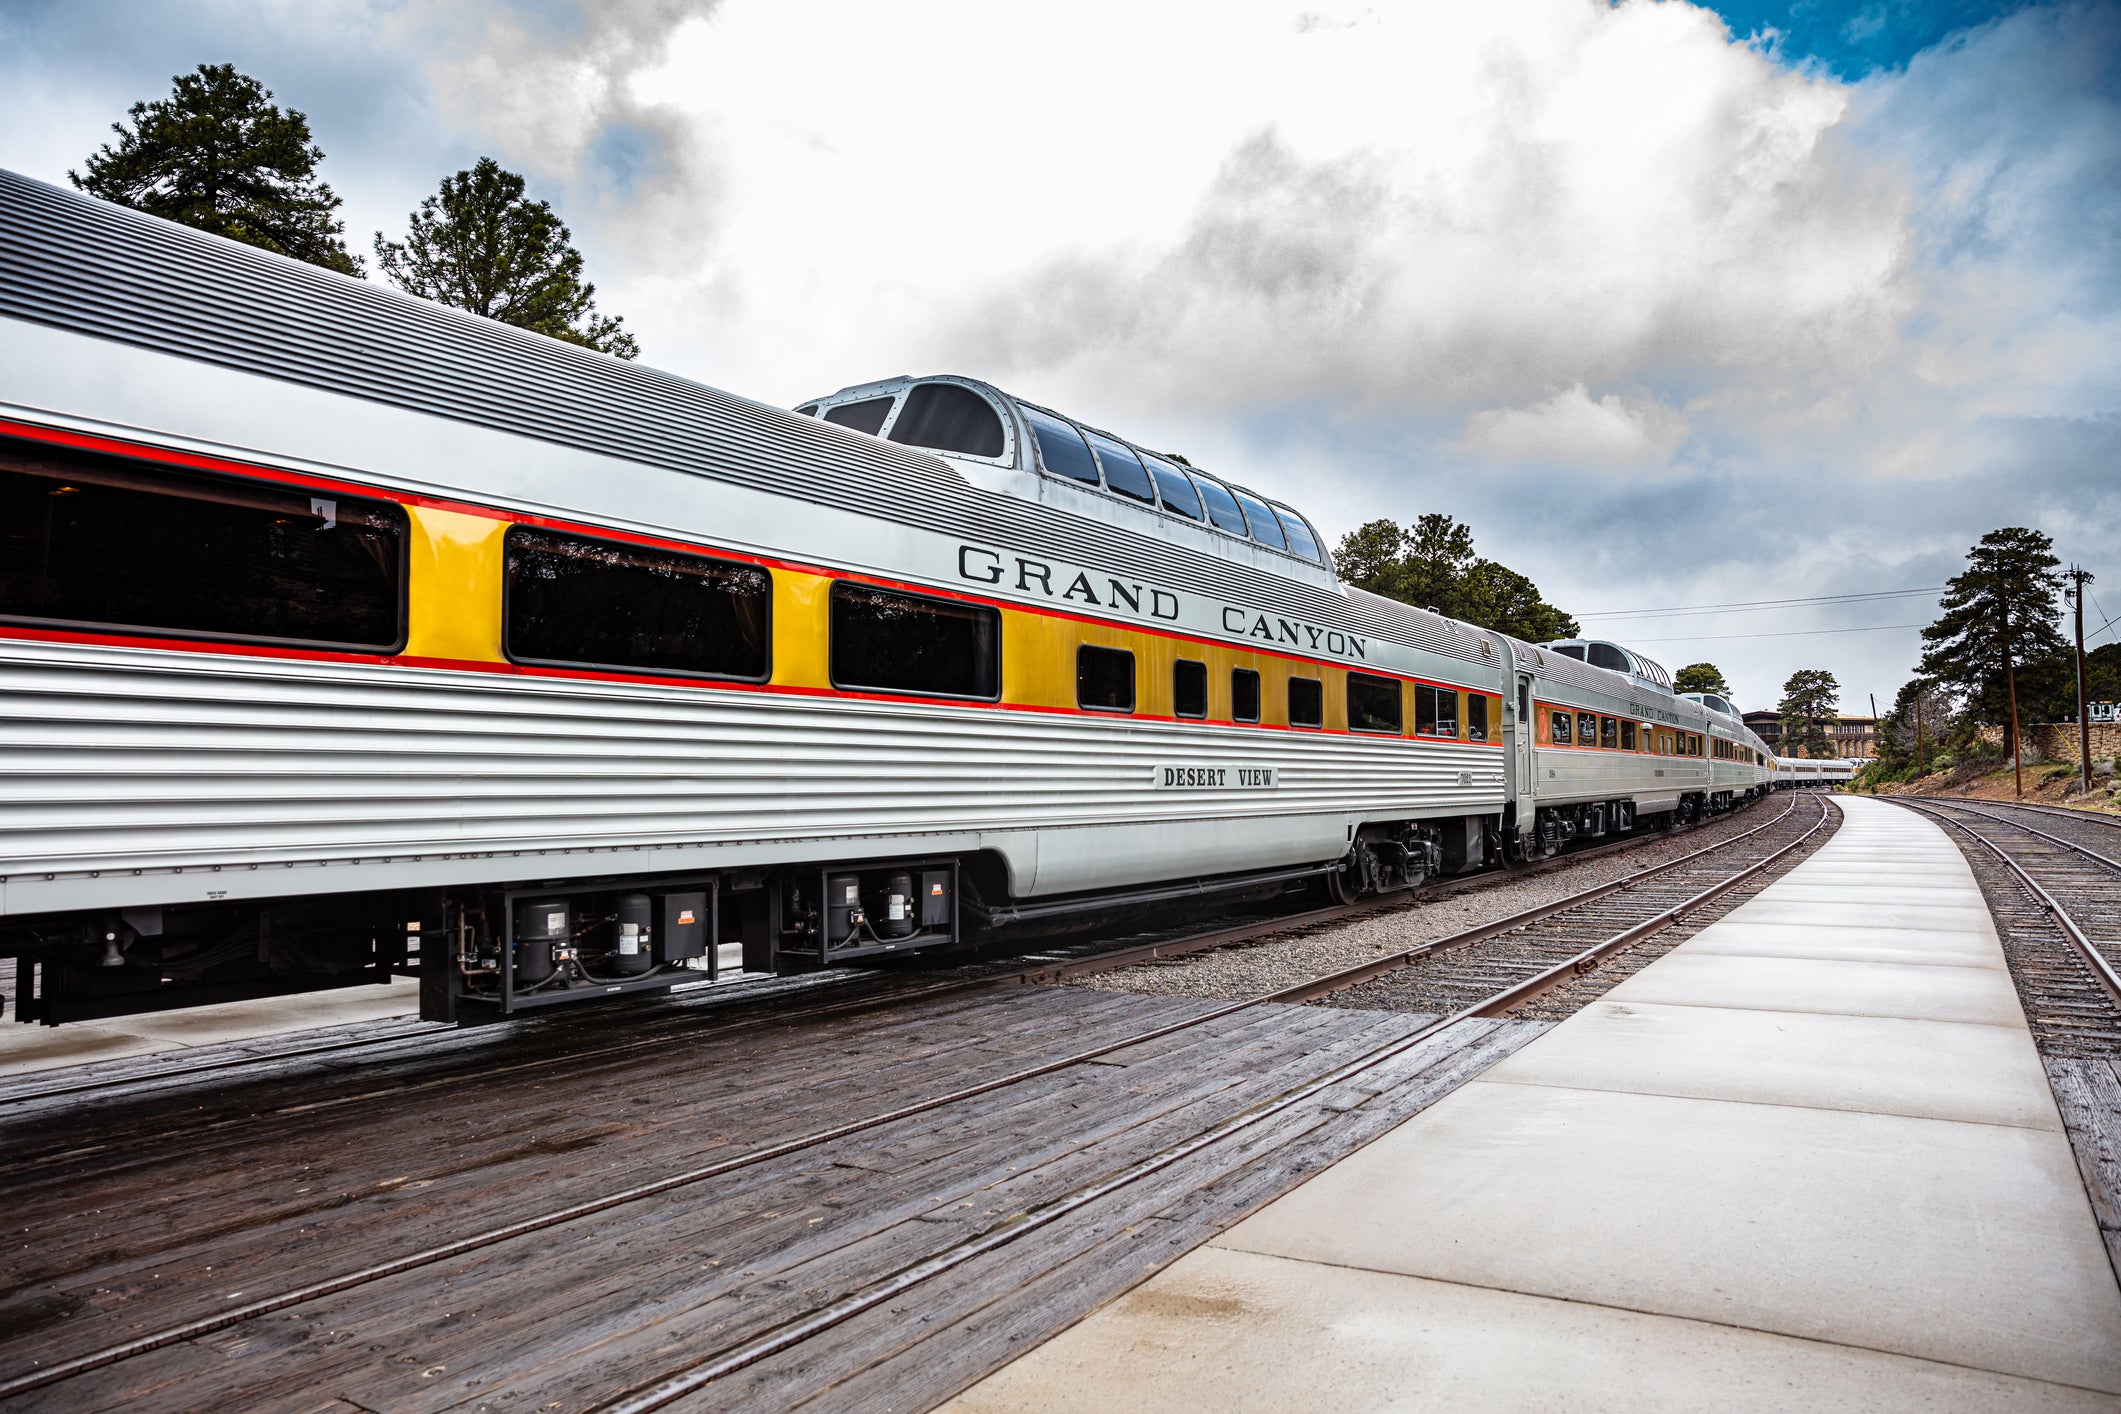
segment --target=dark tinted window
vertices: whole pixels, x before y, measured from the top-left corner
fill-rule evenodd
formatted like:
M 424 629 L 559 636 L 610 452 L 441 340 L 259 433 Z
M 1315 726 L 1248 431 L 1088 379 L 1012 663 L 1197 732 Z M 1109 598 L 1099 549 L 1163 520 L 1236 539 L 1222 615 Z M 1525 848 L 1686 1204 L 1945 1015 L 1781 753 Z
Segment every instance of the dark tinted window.
M 1297 727 L 1323 727 L 1323 695 L 1321 681 L 1314 679 L 1292 677 L 1288 683 L 1289 725 Z
M 800 415 L 814 418 L 818 412 L 818 404 L 808 404 L 796 409 L 797 413 Z
M 394 649 L 401 641 L 405 515 L 388 501 L 325 495 L 265 482 L 170 471 L 145 462 L 0 446 L 0 618 L 230 638 L 272 639 L 376 650 Z
M 1085 709 L 1100 711 L 1133 712 L 1135 704 L 1135 660 L 1131 652 L 1088 645 L 1078 647 L 1077 662 L 1078 703 Z
M 1259 673 L 1253 670 L 1239 668 L 1232 671 L 1232 721 L 1255 724 L 1260 720 L 1261 682 Z
M 1416 735 L 1454 737 L 1458 735 L 1457 714 L 1458 693 L 1454 690 L 1418 684 L 1414 688 L 1416 715 Z
M 1585 657 L 1584 645 L 1578 645 L 1566 645 L 1554 647 L 1552 651 L 1564 656 L 1582 661 Z
M 831 590 L 830 676 L 835 687 L 930 696 L 994 700 L 1000 693 L 999 615 L 995 610 L 982 606 L 903 594 L 840 581 Z
M 1577 717 L 1577 745 L 1587 747 L 1597 746 L 1597 719 L 1595 714 L 1579 713 Z
M 843 404 L 827 410 L 824 416 L 826 421 L 873 435 L 881 428 L 895 400 L 887 396 Z
M 1033 408 L 1023 407 L 1022 412 L 1032 428 L 1044 466 L 1050 474 L 1095 485 L 1099 480 L 1097 468 L 1081 435 L 1071 424 Z
M 1602 717 L 1600 723 L 1600 745 L 1609 749 L 1617 749 L 1620 745 L 1617 720 L 1610 717 Z
M 1467 740 L 1484 742 L 1489 739 L 1488 732 L 1490 698 L 1483 693 L 1469 694 L 1467 701 Z
M 1286 543 L 1278 521 L 1273 512 L 1264 502 L 1246 492 L 1238 491 L 1233 488 L 1232 493 L 1242 508 L 1252 536 L 1259 543 L 1278 549 L 1286 548 Z
M 1637 750 L 1636 731 L 1636 723 L 1624 720 L 1620 724 L 1621 749 L 1631 751 Z
M 513 660 L 568 665 L 636 668 L 757 680 L 767 676 L 769 577 L 763 569 L 699 556 L 515 526 L 507 533 L 505 651 Z
M 1208 715 L 1208 681 L 1206 664 L 1189 660 L 1178 660 L 1174 665 L 1174 715 L 1182 718 L 1203 719 Z
M 1404 729 L 1401 685 L 1398 680 L 1351 672 L 1347 679 L 1347 710 L 1349 725 L 1352 730 L 1398 733 Z
M 1569 745 L 1573 743 L 1572 714 L 1564 711 L 1551 712 L 1551 742 L 1555 745 Z
M 1623 672 L 1629 672 L 1630 666 L 1627 657 L 1618 649 L 1612 645 L 1604 643 L 1593 643 L 1588 646 L 1588 662 L 1592 665 Z
M 988 457 L 1001 457 L 1005 443 L 1000 417 L 985 399 L 963 386 L 930 382 L 912 388 L 888 438 L 902 444 Z
M 1277 507 L 1276 512 L 1291 553 L 1317 563 L 1323 563 L 1323 553 L 1318 543 L 1305 522 L 1291 511 Z
M 1123 444 L 1095 433 L 1087 433 L 1088 439 L 1096 451 L 1104 470 L 1105 482 L 1109 489 L 1138 500 L 1154 503 L 1155 495 L 1148 473 L 1133 452 Z
M 1215 526 L 1234 535 L 1243 536 L 1248 533 L 1243 512 L 1227 489 L 1211 479 L 1197 475 L 1194 479 L 1199 489 L 1210 520 Z
M 1155 482 L 1165 511 L 1195 520 L 1204 518 L 1199 496 L 1192 483 L 1176 466 L 1152 456 L 1145 456 L 1143 460 Z

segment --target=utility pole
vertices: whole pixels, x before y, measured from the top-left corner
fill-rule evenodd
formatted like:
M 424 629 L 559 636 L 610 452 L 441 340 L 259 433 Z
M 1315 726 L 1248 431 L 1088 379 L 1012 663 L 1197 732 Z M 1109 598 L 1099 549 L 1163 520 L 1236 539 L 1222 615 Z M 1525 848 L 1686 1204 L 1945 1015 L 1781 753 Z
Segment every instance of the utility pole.
M 2003 607 L 2003 620 L 2006 656 L 2006 669 L 2009 700 L 2010 730 L 2014 764 L 2014 788 L 2017 798 L 2022 799 L 2022 747 L 2015 690 L 2014 657 L 2014 641 L 2011 633 L 2007 602 Z
M 1872 729 L 1871 728 L 1873 744 L 1872 755 L 1874 758 L 1876 754 L 1877 725 L 1879 720 L 1874 693 L 1868 694 L 1871 709 Z
M 2076 675 L 2079 727 L 2080 794 L 2088 799 L 2090 791 L 2089 721 L 2086 694 L 2086 659 L 2084 645 L 2084 585 L 2094 577 L 2090 573 L 2073 563 L 2067 575 L 2074 583 L 2068 595 L 2074 606 L 2076 641 Z

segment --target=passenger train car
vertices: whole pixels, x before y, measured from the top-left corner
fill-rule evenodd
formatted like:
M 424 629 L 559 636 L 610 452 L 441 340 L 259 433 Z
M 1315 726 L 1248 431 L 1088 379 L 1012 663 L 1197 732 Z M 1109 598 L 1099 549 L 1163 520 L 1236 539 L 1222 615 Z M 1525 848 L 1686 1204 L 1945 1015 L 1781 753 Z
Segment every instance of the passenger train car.
M 1529 645 L 1341 585 L 1315 528 L 1294 508 L 971 378 L 891 378 L 783 411 L 0 172 L 0 954 L 18 958 L 18 1018 L 59 1021 L 418 975 L 424 1016 L 465 1021 L 714 979 L 725 966 L 790 971 L 954 945 L 984 929 L 1314 878 L 1342 898 L 1556 850 L 1569 839 L 1708 813 L 1766 788 L 1777 773 L 1734 714 L 1673 693 L 1662 668 L 1602 641 Z

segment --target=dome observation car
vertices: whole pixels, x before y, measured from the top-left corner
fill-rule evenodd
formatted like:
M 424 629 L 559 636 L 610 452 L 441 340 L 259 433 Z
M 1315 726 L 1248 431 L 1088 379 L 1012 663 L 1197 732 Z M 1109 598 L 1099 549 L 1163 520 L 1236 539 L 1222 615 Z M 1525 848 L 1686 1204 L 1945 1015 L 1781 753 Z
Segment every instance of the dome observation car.
M 1314 526 L 1291 507 L 1147 448 L 969 378 L 941 375 L 920 377 L 902 376 L 849 387 L 797 406 L 798 413 L 902 445 L 931 451 L 969 468 L 1016 470 L 1097 495 L 1104 510 L 1150 514 L 1168 524 L 1189 526 L 1224 540 L 1244 543 L 1330 571 L 1332 563 Z
M 1541 645 L 1546 650 L 1596 666 L 1625 674 L 1639 685 L 1669 695 L 1673 694 L 1672 682 L 1668 673 L 1661 665 L 1611 641 L 1575 638 L 1554 641 Z

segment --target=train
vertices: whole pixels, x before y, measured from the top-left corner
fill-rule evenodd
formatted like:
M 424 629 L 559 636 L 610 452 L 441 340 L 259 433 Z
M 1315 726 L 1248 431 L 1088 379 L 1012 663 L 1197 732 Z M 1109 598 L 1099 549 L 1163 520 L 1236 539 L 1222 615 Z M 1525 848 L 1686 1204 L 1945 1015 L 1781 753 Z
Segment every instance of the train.
M 0 176 L 0 955 L 16 959 L 16 1018 L 46 1024 L 417 977 L 423 1017 L 468 1025 L 561 1005 L 962 948 L 1001 931 L 1302 886 L 1348 901 L 1479 868 L 1548 858 L 1569 842 L 1698 819 L 1797 780 L 1812 764 L 1777 761 L 1721 695 L 1676 693 L 1664 668 L 1620 644 L 1586 637 L 1536 645 L 1380 597 L 1340 581 L 1319 530 L 1294 507 L 1101 426 L 960 375 L 890 377 L 780 409 L 0 171 Z

